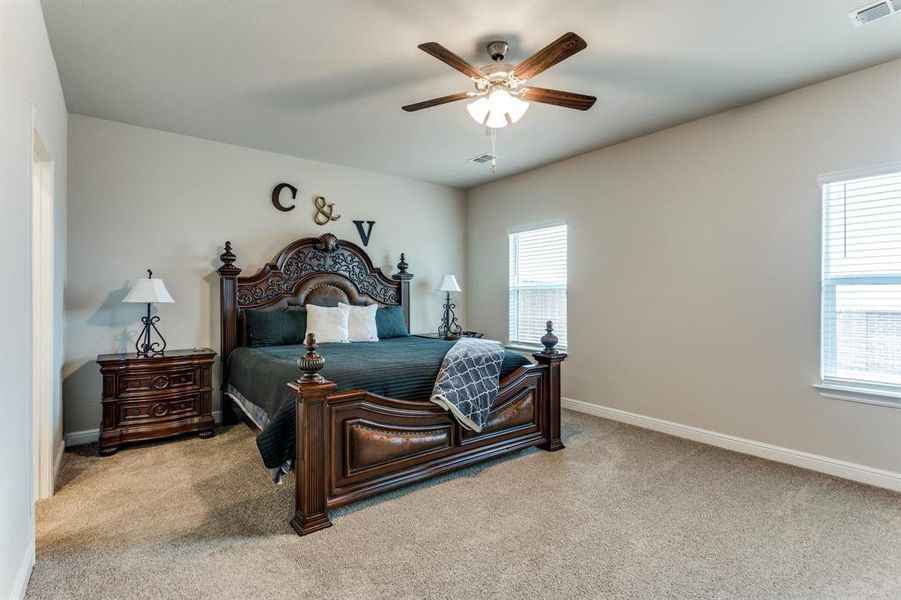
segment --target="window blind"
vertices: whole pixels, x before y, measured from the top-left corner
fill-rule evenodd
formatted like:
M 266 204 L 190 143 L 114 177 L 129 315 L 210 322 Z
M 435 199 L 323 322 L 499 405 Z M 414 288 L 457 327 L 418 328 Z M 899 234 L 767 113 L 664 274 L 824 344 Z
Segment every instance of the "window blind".
M 555 333 L 559 337 L 558 347 L 566 348 L 567 337 L 566 312 L 567 278 L 567 225 L 558 225 L 509 234 L 509 341 L 514 343 L 540 346 L 540 339 L 545 333 L 545 325 L 548 320 L 553 321 Z
M 836 182 L 823 185 L 822 362 L 823 381 L 836 380 L 881 386 L 901 386 L 901 172 L 884 175 Z

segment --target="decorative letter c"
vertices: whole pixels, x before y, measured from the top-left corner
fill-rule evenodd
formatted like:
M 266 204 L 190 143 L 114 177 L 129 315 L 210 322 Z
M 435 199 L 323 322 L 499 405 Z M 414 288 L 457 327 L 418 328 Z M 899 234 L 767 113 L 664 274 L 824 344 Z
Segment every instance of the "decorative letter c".
M 286 206 L 282 205 L 279 197 L 282 189 L 287 188 L 291 191 L 291 198 L 296 200 L 297 188 L 290 184 L 286 183 L 280 183 L 273 189 L 272 196 L 272 202 L 275 208 L 281 211 L 286 212 L 293 210 L 296 205 Z

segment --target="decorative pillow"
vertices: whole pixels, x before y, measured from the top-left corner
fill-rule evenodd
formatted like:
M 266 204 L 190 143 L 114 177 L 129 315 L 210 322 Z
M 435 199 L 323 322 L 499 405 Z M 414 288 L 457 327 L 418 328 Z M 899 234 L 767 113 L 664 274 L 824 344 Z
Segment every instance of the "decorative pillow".
M 348 342 L 349 305 L 340 305 L 336 307 L 326 307 L 307 304 L 306 309 L 308 314 L 306 332 L 314 333 L 318 343 L 339 342 Z
M 405 337 L 409 335 L 407 329 L 403 308 L 399 306 L 389 306 L 387 307 L 379 307 L 376 312 L 376 318 L 377 334 L 379 339 L 386 339 L 400 337 Z
M 245 313 L 247 328 L 250 338 L 250 345 L 254 347 L 301 344 L 306 329 L 307 315 L 306 310 L 268 311 L 248 309 Z
M 375 342 L 379 341 L 376 322 L 376 312 L 379 306 L 375 304 L 364 306 L 347 305 L 339 303 L 339 307 L 347 307 L 349 311 L 348 324 L 348 340 L 351 342 Z

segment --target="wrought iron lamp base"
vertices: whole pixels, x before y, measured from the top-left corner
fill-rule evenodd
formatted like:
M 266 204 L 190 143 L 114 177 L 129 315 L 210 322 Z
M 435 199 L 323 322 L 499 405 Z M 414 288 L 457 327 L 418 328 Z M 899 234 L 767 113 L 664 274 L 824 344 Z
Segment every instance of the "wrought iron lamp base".
M 438 329 L 437 333 L 440 338 L 448 340 L 454 340 L 459 339 L 462 328 L 457 321 L 454 311 L 455 304 L 451 302 L 450 293 L 447 291 L 442 322 Z
M 160 319 L 158 315 L 151 316 L 151 304 L 147 303 L 147 314 L 141 320 L 144 326 L 135 346 L 138 357 L 150 357 L 164 355 L 164 351 L 166 347 L 166 342 L 156 325 Z M 155 331 L 161 341 L 157 341 L 151 342 L 151 330 Z

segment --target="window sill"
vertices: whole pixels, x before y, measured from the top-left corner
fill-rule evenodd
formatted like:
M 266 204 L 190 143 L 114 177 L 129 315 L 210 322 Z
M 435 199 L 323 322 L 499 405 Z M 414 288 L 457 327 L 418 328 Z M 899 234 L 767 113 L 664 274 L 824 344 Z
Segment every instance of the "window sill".
M 532 345 L 517 343 L 510 343 L 504 346 L 508 349 L 521 352 L 536 352 L 541 351 L 543 347 L 539 345 Z
M 901 408 L 901 389 L 885 389 L 855 386 L 853 382 L 846 383 L 829 381 L 813 385 L 821 397 L 865 404 L 897 408 Z

